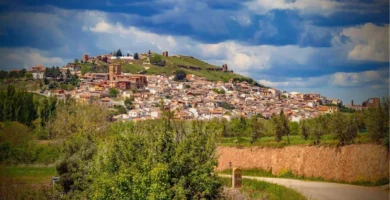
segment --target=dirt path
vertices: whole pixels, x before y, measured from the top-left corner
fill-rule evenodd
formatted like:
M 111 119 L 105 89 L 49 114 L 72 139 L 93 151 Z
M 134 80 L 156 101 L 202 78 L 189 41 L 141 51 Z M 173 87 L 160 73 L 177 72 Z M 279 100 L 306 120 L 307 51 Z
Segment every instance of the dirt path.
M 248 179 L 259 180 L 278 184 L 295 190 L 300 192 L 304 195 L 309 199 L 320 200 L 389 200 L 389 191 L 379 187 L 368 187 L 336 183 L 320 182 L 307 181 L 290 179 L 276 178 L 268 178 L 248 176 L 243 176 L 244 179 Z M 230 175 L 219 175 L 222 177 L 230 177 Z

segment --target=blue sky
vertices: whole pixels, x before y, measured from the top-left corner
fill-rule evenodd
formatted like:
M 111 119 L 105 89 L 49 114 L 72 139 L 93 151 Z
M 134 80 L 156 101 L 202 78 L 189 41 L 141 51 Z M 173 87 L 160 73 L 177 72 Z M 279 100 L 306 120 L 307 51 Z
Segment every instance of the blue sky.
M 138 0 L 134 1 L 114 0 L 101 1 L 83 0 L 54 1 L 48 0 L 2 0 L 0 4 L 0 69 L 29 68 L 34 65 L 41 64 L 48 66 L 61 66 L 86 53 L 93 55 L 111 52 L 116 49 L 131 53 L 151 50 L 157 52 L 168 50 L 172 54 L 191 55 L 217 65 L 225 63 L 237 73 L 251 77 L 265 85 L 288 91 L 317 92 L 332 98 L 339 98 L 347 103 L 352 99 L 359 103 L 370 97 L 389 96 L 389 0 L 206 0 Z

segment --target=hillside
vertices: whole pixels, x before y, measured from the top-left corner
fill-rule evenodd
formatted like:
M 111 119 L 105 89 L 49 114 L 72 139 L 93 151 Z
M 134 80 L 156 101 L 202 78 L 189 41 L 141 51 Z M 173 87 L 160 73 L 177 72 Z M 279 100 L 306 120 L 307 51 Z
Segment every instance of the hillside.
M 165 66 L 160 66 L 152 64 L 145 64 L 146 58 L 141 59 L 133 60 L 129 63 L 122 61 L 116 61 L 117 63 L 121 63 L 122 71 L 126 73 L 130 73 L 135 74 L 139 73 L 152 74 L 156 75 L 159 74 L 172 75 L 178 70 L 184 71 L 188 74 L 193 74 L 197 76 L 204 77 L 211 81 L 220 81 L 227 82 L 231 79 L 237 79 L 251 83 L 255 83 L 253 79 L 231 72 L 216 71 L 208 70 L 206 69 L 211 69 L 220 68 L 220 66 L 216 66 L 195 58 L 191 56 L 173 56 L 165 57 L 159 54 L 152 53 L 151 59 L 156 59 L 161 61 L 165 61 Z M 91 63 L 87 63 L 81 64 L 82 68 L 82 72 L 108 72 L 108 66 L 106 63 L 98 62 L 93 64 Z M 201 70 L 195 70 L 182 68 L 178 66 L 183 66 L 190 67 L 188 66 L 197 67 Z M 259 84 L 255 85 L 263 86 Z
M 190 56 L 182 56 L 178 57 L 174 56 L 164 57 L 159 54 L 154 54 L 150 57 L 154 57 L 165 61 L 166 65 L 162 67 L 157 65 L 149 64 L 143 65 L 147 58 L 135 60 L 130 64 L 122 64 L 122 68 L 123 72 L 132 73 L 137 73 L 141 71 L 146 70 L 146 74 L 162 74 L 171 75 L 178 70 L 182 70 L 189 74 L 193 74 L 197 76 L 204 77 L 212 81 L 222 81 L 226 82 L 233 78 L 246 79 L 247 78 L 238 74 L 233 73 L 229 72 L 215 71 L 209 71 L 205 69 L 210 68 L 217 68 L 217 66 L 210 64 Z M 179 65 L 192 66 L 201 68 L 201 70 L 197 70 L 185 69 L 178 67 Z

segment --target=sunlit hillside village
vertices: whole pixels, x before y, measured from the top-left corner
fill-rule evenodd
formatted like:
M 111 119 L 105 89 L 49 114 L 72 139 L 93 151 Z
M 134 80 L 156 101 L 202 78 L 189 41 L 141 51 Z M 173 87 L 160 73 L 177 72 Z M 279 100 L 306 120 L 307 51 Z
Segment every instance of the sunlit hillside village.
M 353 101 L 348 105 L 343 105 L 342 101 L 336 98 L 329 98 L 316 93 L 304 94 L 297 92 L 289 92 L 267 87 L 255 86 L 245 81 L 237 81 L 231 80 L 227 82 L 217 81 L 210 81 L 203 77 L 196 76 L 188 72 L 179 80 L 176 74 L 168 76 L 164 74 L 154 75 L 146 75 L 144 71 L 136 74 L 124 73 L 121 69 L 121 63 L 131 63 L 136 59 L 144 59 L 142 65 L 147 69 L 149 69 L 151 52 L 141 54 L 135 58 L 130 55 L 116 55 L 111 53 L 94 57 L 87 55 L 83 55 L 81 61 L 70 63 L 60 68 L 61 75 L 57 81 L 63 81 L 74 75 L 80 80 L 77 86 L 69 90 L 56 88 L 52 89 L 41 89 L 36 92 L 46 96 L 53 96 L 61 100 L 72 98 L 81 103 L 94 103 L 114 109 L 122 106 L 122 112 L 114 116 L 114 120 L 120 121 L 156 119 L 161 117 L 161 102 L 166 110 L 175 111 L 175 118 L 189 120 L 193 119 L 208 120 L 215 118 L 224 118 L 228 120 L 234 117 L 249 117 L 255 115 L 265 118 L 271 118 L 272 115 L 279 114 L 282 109 L 289 120 L 297 122 L 303 119 L 313 118 L 322 114 L 339 112 L 341 108 L 360 110 L 373 105 L 378 105 L 381 101 L 377 98 L 373 98 L 366 101 L 361 105 L 354 105 Z M 96 63 L 98 62 L 107 63 L 108 67 L 108 73 L 82 73 L 81 64 L 86 63 Z M 32 79 L 54 79 L 46 76 L 46 70 L 44 66 L 40 65 L 34 67 L 28 72 L 32 74 Z M 229 73 L 228 65 L 224 63 L 222 67 L 214 69 Z M 164 51 L 161 56 L 168 57 L 168 52 Z M 193 66 L 194 70 L 200 70 Z

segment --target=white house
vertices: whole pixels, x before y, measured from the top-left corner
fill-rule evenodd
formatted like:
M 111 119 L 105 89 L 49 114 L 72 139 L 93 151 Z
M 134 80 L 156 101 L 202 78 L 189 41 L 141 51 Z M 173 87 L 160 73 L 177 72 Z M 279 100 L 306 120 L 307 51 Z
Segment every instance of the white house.
M 134 57 L 132 56 L 113 56 L 112 55 L 111 60 L 134 60 Z
M 128 113 L 129 116 L 133 118 L 138 118 L 142 116 L 142 112 L 141 114 L 140 110 L 130 110 Z
M 151 113 L 151 117 L 156 118 L 160 118 L 161 116 L 161 111 L 157 110 L 156 111 L 152 111 Z
M 33 79 L 43 79 L 44 77 L 45 71 L 45 67 L 41 65 L 36 66 L 32 67 L 32 70 L 30 71 L 33 77 Z

